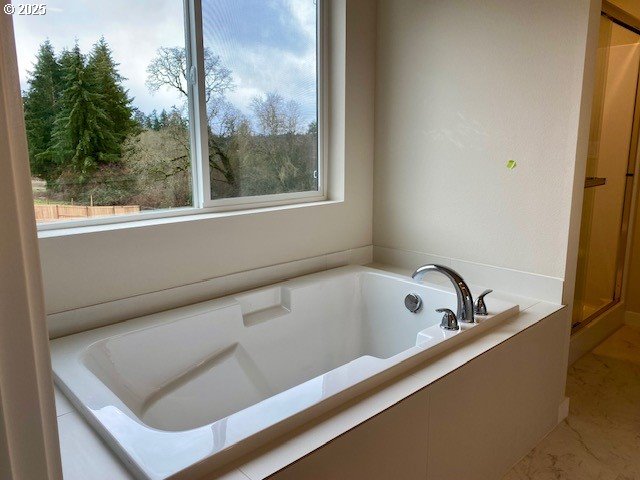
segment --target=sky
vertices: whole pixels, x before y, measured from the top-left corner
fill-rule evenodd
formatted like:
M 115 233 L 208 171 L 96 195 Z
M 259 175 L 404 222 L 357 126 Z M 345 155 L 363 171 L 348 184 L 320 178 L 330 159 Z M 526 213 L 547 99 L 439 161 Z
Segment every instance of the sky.
M 227 99 L 251 118 L 250 102 L 254 98 L 275 90 L 287 100 L 294 100 L 300 105 L 301 113 L 307 122 L 315 120 L 316 110 L 315 66 L 316 62 L 315 43 L 316 27 L 315 0 L 202 0 L 204 45 L 213 51 L 232 72 L 234 87 L 227 95 Z M 36 52 L 41 43 L 49 39 L 56 51 L 72 47 L 76 39 L 83 53 L 88 53 L 92 45 L 103 35 L 111 48 L 130 95 L 134 98 L 133 105 L 146 113 L 184 104 L 179 94 L 165 88 L 152 94 L 146 86 L 146 69 L 159 47 L 185 46 L 183 2 L 178 0 L 51 0 L 47 4 L 47 13 L 43 16 L 14 16 L 16 43 L 22 88 L 26 88 L 28 71 L 32 70 Z

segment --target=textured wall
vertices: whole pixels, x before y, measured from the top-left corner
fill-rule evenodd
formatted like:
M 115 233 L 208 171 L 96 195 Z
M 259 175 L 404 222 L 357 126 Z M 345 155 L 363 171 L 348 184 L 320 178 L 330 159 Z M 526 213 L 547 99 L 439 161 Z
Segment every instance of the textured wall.
M 582 0 L 494 0 L 406 1 L 380 0 L 378 14 L 376 106 L 376 154 L 374 170 L 374 244 L 458 258 L 557 277 L 564 277 L 584 68 L 590 2 Z M 513 171 L 506 168 L 508 159 L 515 159 L 519 165 Z

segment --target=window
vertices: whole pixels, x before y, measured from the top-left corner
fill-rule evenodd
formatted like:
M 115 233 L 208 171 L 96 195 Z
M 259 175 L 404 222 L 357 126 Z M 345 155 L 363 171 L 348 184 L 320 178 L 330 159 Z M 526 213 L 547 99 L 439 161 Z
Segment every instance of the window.
M 48 3 L 36 16 L 13 13 L 23 98 L 36 217 L 41 229 L 218 210 L 244 208 L 324 199 L 321 136 L 322 102 L 320 97 L 319 10 L 316 0 L 186 0 L 184 5 L 178 0 L 103 0 L 99 1 L 69 0 Z

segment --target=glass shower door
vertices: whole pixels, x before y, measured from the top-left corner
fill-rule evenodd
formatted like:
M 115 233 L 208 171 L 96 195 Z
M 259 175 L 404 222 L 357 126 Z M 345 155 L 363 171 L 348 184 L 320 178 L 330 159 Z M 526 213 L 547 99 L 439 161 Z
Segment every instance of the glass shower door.
M 603 15 L 600 26 L 600 39 L 597 57 L 597 72 L 592 111 L 589 149 L 583 207 L 573 320 L 574 330 L 586 324 L 592 319 L 619 301 L 622 288 L 622 278 L 627 232 L 638 129 L 636 103 L 640 62 L 640 36 L 615 23 Z

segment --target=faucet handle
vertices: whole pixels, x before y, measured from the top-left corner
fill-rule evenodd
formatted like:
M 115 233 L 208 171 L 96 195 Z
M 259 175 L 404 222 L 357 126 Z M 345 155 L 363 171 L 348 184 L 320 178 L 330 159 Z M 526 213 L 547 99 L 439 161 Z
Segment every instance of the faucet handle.
M 457 318 L 454 312 L 447 308 L 440 308 L 435 310 L 435 311 L 440 313 L 444 313 L 441 323 L 440 328 L 447 330 L 459 330 L 460 328 L 458 324 Z
M 476 315 L 485 316 L 488 314 L 486 304 L 484 300 L 485 296 L 493 292 L 493 289 L 487 289 L 479 295 L 475 303 L 474 312 Z

